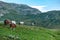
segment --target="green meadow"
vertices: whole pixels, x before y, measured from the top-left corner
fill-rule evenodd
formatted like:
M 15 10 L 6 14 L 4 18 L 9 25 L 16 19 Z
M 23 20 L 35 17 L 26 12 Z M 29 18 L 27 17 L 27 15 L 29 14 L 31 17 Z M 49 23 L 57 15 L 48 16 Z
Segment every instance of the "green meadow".
M 17 26 L 13 31 L 10 27 L 9 29 L 9 25 L 6 25 L 0 24 L 0 40 L 60 40 L 60 30 L 56 29 L 49 29 L 41 27 L 32 26 L 22 25 L 17 25 Z

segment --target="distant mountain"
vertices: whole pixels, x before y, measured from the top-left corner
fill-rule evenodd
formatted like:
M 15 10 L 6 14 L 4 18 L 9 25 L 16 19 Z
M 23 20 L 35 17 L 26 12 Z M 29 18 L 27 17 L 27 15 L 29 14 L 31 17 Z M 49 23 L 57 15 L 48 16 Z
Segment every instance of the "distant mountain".
M 52 28 L 60 28 L 60 11 L 54 10 L 55 11 L 49 11 L 41 14 L 36 18 L 38 19 L 39 19 L 38 25 L 39 24 L 45 27 Z
M 10 16 L 12 16 L 15 15 L 16 16 L 17 15 L 18 16 L 19 15 L 20 16 L 20 15 L 26 15 L 26 14 L 40 14 L 42 12 L 37 9 L 28 6 L 28 5 L 25 5 L 25 4 L 14 4 L 14 3 L 5 3 L 5 2 L 0 1 L 0 18 L 1 16 L 9 15 L 10 14 Z M 17 14 L 15 15 L 15 14 Z
M 34 21 L 36 26 L 40 26 L 48 28 L 60 28 L 60 10 L 49 11 L 47 12 L 42 13 L 42 12 L 35 8 L 33 8 L 29 6 L 24 4 L 19 4 L 9 3 L 1 2 L 0 0 L 0 21 L 2 21 L 6 19 L 14 20 L 18 22 L 20 21 L 24 21 L 26 25 L 31 25 L 32 21 L 33 23 Z

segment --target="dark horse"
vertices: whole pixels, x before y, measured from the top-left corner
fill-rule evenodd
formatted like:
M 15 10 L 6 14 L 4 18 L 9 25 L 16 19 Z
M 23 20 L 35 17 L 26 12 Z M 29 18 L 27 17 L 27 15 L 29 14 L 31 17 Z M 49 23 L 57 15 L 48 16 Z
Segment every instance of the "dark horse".
M 5 20 L 4 21 L 4 25 L 7 25 L 11 23 L 11 21 L 7 19 Z
M 9 20 L 7 19 L 5 20 L 4 21 L 4 25 L 9 25 L 10 27 L 10 28 L 14 29 L 16 26 L 17 25 L 13 23 Z

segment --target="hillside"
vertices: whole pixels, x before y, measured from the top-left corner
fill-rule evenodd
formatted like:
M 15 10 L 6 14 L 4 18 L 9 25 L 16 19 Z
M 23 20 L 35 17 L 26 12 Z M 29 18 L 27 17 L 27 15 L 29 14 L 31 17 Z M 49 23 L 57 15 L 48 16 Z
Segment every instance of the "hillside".
M 39 20 L 37 21 L 38 23 L 39 24 L 45 27 L 47 27 L 47 28 L 60 28 L 60 11 L 59 10 L 50 11 L 41 14 L 43 14 L 37 15 L 38 17 L 37 17 L 37 20 Z M 38 21 L 39 21 L 39 22 Z
M 15 11 L 15 14 L 26 15 L 27 14 L 37 14 L 42 13 L 37 9 L 36 9 L 24 4 L 18 4 L 12 3 L 8 3 L 0 1 L 0 12 L 4 14 L 10 13 L 14 13 Z M 30 12 L 31 13 L 29 13 L 29 12 Z
M 18 24 L 18 22 L 23 21 L 25 22 L 25 25 L 31 25 L 32 22 L 35 22 L 35 26 L 40 26 L 48 28 L 57 28 L 55 29 L 60 28 L 60 10 L 53 10 L 46 12 L 42 13 L 42 12 L 35 8 L 33 8 L 27 5 L 23 4 L 18 4 L 12 3 L 8 3 L 0 1 L 0 21 L 4 21 L 6 19 L 15 20 Z
M 5 26 L 1 24 L 0 25 L 0 39 L 3 40 L 60 40 L 60 33 L 58 36 L 58 31 L 55 32 L 48 29 L 43 28 L 41 27 L 31 26 L 21 25 L 17 25 L 17 28 L 15 30 L 11 30 L 8 25 L 6 26 Z

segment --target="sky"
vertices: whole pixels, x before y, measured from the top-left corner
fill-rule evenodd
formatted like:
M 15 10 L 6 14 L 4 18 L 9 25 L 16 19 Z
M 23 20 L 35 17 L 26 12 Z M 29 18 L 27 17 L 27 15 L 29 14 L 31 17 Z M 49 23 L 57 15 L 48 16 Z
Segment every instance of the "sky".
M 45 12 L 53 10 L 60 10 L 60 0 L 0 0 L 1 1 L 7 2 L 10 3 L 23 4 L 25 4 L 34 8 L 36 8 L 43 12 Z

